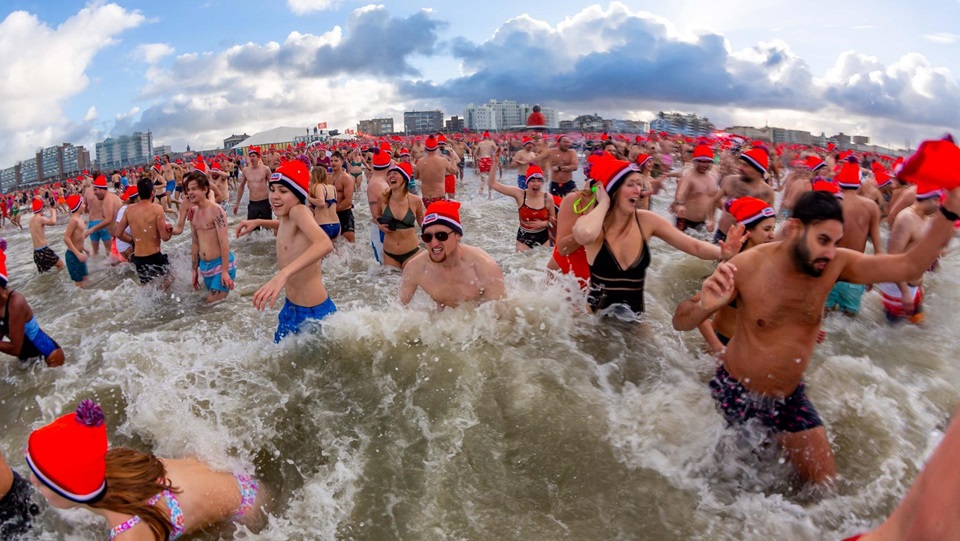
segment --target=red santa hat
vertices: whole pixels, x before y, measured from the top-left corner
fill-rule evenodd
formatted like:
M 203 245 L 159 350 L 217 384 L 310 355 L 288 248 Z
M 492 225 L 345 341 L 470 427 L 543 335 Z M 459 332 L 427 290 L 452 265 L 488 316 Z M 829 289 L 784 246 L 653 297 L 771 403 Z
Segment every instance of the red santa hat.
M 202 160 L 202 156 L 198 156 L 198 159 L 194 164 L 195 169 L 201 172 L 206 173 L 207 169 L 206 163 Z
M 766 175 L 769 165 L 769 157 L 767 151 L 761 148 L 752 148 L 745 151 L 741 154 L 740 159 L 744 161 L 759 171 L 762 175 Z
M 874 161 L 871 166 L 875 179 L 876 183 L 878 187 L 883 187 L 891 183 L 893 179 L 888 170 L 878 161 Z
M 399 152 L 399 156 L 402 157 L 407 156 L 407 157 L 411 156 L 409 149 L 405 148 L 401 148 Z
M 401 162 L 391 166 L 389 170 L 390 172 L 397 171 L 403 178 L 405 183 L 409 183 L 412 178 L 413 172 L 412 165 L 408 162 Z
M 525 175 L 525 177 L 528 182 L 532 179 L 537 178 L 544 181 L 545 177 L 542 168 L 534 164 L 529 165 Z
M 436 151 L 438 148 L 438 143 L 436 139 L 432 136 L 428 136 L 425 142 L 424 147 L 425 145 L 425 150 L 430 151 Z
M 859 189 L 861 185 L 860 170 L 858 163 L 848 162 L 844 162 L 840 171 L 834 178 L 834 181 L 838 184 L 841 189 Z
M 926 185 L 922 188 L 918 185 L 917 187 L 916 200 L 921 201 L 933 198 L 939 198 L 945 193 L 939 189 L 934 186 Z
M 82 205 L 84 201 L 83 197 L 79 195 L 71 195 L 66 198 L 66 202 L 69 209 L 71 213 L 76 212 Z
M 211 172 L 216 171 L 221 171 L 221 164 L 217 161 L 213 161 L 210 166 Z
M 593 162 L 591 169 L 591 177 L 595 180 L 601 182 L 608 194 L 612 193 L 619 187 L 625 177 L 633 172 L 639 172 L 640 168 L 636 164 L 626 161 L 618 160 L 607 154 L 596 158 Z
M 491 137 L 489 131 L 484 131 L 482 135 L 484 139 L 486 139 Z
M 726 201 L 725 207 L 735 218 L 740 223 L 749 228 L 767 218 L 775 217 L 775 213 L 772 207 L 764 201 L 750 196 L 745 196 Z
M 935 189 L 941 189 L 950 190 L 960 186 L 960 173 L 958 173 L 958 164 L 960 164 L 960 148 L 954 142 L 952 136 L 948 135 L 939 140 L 922 142 L 915 153 L 905 160 L 897 176 L 902 181 L 917 184 L 919 196 L 921 189 L 925 192 Z
M 108 443 L 103 411 L 94 401 L 88 399 L 80 402 L 75 412 L 63 416 L 49 424 L 32 432 L 29 438 L 25 455 L 29 467 L 38 480 L 58 495 L 76 503 L 88 504 L 94 503 L 103 497 L 107 489 L 105 474 L 106 470 L 105 456 L 108 448 Z
M 635 162 L 638 168 L 642 170 L 645 165 L 652 160 L 652 156 L 644 153 L 640 153 L 636 158 Z
M 533 145 L 533 143 L 532 139 L 528 136 L 523 136 L 522 141 L 523 146 L 529 145 Z
M 374 149 L 375 151 L 372 160 L 374 170 L 384 170 L 390 167 L 391 160 L 390 154 L 386 151 L 383 151 L 378 149 Z
M 138 186 L 132 185 L 127 187 L 120 197 L 123 202 L 128 202 L 132 197 L 136 197 L 139 195 L 137 187 Z
M 34 214 L 40 213 L 44 207 L 44 201 L 39 198 L 34 198 L 32 201 L 32 210 Z
M 93 182 L 93 187 L 101 189 L 108 189 L 108 185 L 106 177 L 103 175 L 98 175 Z
M 709 145 L 701 144 L 696 146 L 693 152 L 692 161 L 714 162 L 714 154 L 712 149 Z
M 445 145 L 447 143 L 447 139 L 444 134 L 439 134 L 437 137 L 437 143 L 441 145 Z
M 458 234 L 462 235 L 463 231 L 459 213 L 460 203 L 456 201 L 440 200 L 432 203 L 427 207 L 425 216 L 421 225 L 421 230 L 424 231 L 429 227 L 435 225 L 444 225 L 448 227 Z
M 256 154 L 258 157 L 262 155 L 261 150 L 259 146 L 250 146 L 247 151 L 247 154 L 250 155 Z
M 302 204 L 305 204 L 309 189 L 310 174 L 305 164 L 299 160 L 290 160 L 280 165 L 275 172 L 271 175 L 270 184 L 278 183 L 284 186 L 293 192 Z
M 812 191 L 823 191 L 832 194 L 839 199 L 843 199 L 843 194 L 838 186 L 832 182 L 823 179 L 818 177 L 812 184 Z
M 807 167 L 812 171 L 816 171 L 820 168 L 825 166 L 826 162 L 818 156 L 814 155 L 809 155 L 801 162 L 803 166 Z

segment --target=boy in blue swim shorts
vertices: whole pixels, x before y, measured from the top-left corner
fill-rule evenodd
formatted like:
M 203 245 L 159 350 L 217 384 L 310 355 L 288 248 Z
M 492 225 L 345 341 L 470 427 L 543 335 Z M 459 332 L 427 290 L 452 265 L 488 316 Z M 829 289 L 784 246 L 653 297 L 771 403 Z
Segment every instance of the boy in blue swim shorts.
M 309 190 L 310 174 L 305 164 L 299 160 L 292 160 L 280 165 L 269 181 L 269 201 L 277 220 L 245 220 L 238 225 L 237 238 L 242 237 L 258 227 L 270 228 L 277 232 L 276 243 L 279 272 L 254 294 L 253 304 L 259 310 L 273 306 L 281 290 L 286 290 L 286 300 L 278 318 L 279 322 L 274 338 L 277 343 L 287 335 L 300 333 L 305 322 L 320 320 L 337 310 L 322 282 L 321 260 L 333 251 L 332 241 L 317 223 L 311 210 L 305 205 Z
M 192 283 L 195 289 L 199 290 L 201 277 L 208 292 L 207 303 L 223 300 L 233 288 L 236 275 L 235 256 L 229 249 L 227 219 L 224 209 L 209 197 L 210 185 L 207 176 L 197 170 L 184 176 L 184 185 L 187 199 L 196 206 L 191 220 L 192 242 L 192 264 L 193 268 Z

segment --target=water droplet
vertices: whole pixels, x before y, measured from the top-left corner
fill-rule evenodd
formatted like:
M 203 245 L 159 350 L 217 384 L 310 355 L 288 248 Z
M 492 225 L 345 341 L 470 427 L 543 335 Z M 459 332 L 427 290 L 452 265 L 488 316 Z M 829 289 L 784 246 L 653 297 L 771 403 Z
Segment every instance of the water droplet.
M 452 373 L 453 369 L 452 371 L 452 368 L 448 368 L 448 373 Z

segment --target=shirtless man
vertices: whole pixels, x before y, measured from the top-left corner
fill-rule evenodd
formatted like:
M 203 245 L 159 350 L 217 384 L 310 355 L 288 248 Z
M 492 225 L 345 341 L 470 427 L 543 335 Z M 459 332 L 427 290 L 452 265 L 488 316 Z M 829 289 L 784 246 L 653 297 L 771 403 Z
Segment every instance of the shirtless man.
M 914 202 L 903 211 L 898 214 L 892 226 L 888 242 L 888 253 L 893 254 L 907 253 L 915 245 L 923 241 L 926 231 L 931 225 L 931 217 L 937 213 L 939 196 L 943 193 L 938 190 L 927 190 L 914 196 Z M 924 295 L 922 273 L 907 280 L 889 281 L 877 284 L 887 320 L 891 323 L 906 320 L 916 324 L 924 323 L 925 317 L 922 307 L 922 303 Z M 932 262 L 923 270 L 929 270 L 936 262 Z M 940 248 L 947 246 L 945 241 Z
M 455 307 L 464 302 L 479 302 L 503 298 L 505 294 L 503 274 L 495 260 L 482 249 L 461 244 L 463 231 L 459 215 L 460 203 L 451 201 L 438 201 L 427 207 L 422 226 L 422 238 L 428 250 L 413 257 L 403 269 L 399 294 L 401 303 L 409 304 L 418 288 L 422 289 L 441 307 Z
M 458 170 L 457 176 L 458 180 L 462 181 L 464 177 L 465 161 L 467 150 L 467 146 L 465 141 L 460 137 L 458 136 L 453 139 L 452 148 L 457 155 L 459 159 L 456 165 Z
M 421 188 L 424 205 L 428 206 L 433 202 L 443 200 L 445 196 L 445 190 L 444 179 L 446 175 L 455 173 L 450 162 L 438 153 L 439 144 L 433 136 L 427 138 L 425 145 L 426 155 L 416 162 L 415 175 L 421 182 Z
M 483 132 L 483 139 L 475 146 L 474 157 L 476 161 L 476 165 L 480 178 L 480 187 L 478 193 L 482 194 L 484 188 L 488 183 L 488 177 L 495 174 L 495 170 L 498 146 L 495 142 L 491 140 L 489 131 Z
M 81 195 L 72 195 L 67 198 L 68 208 L 71 214 L 64 236 L 64 242 L 67 248 L 65 257 L 69 274 L 77 287 L 83 287 L 89 274 L 86 262 L 88 256 L 84 245 L 86 224 L 83 218 L 84 208 L 84 201 Z
M 245 187 L 249 187 L 249 201 L 247 207 L 247 219 L 272 219 L 271 207 L 268 198 L 268 181 L 271 175 L 271 169 L 261 161 L 260 148 L 255 146 L 248 149 L 248 157 L 249 163 L 243 170 L 233 210 L 235 216 L 238 212 L 240 202 L 244 194 Z
M 579 161 L 576 151 L 572 149 L 572 140 L 566 136 L 561 136 L 558 140 L 556 147 L 548 149 L 538 155 L 534 161 L 543 169 L 551 171 L 550 194 L 562 197 L 576 189 L 576 183 L 572 180 L 573 174 L 579 167 Z
M 253 304 L 259 310 L 265 309 L 268 305 L 272 308 L 279 293 L 285 289 L 285 303 L 278 316 L 279 323 L 273 341 L 280 342 L 286 335 L 299 333 L 307 320 L 318 321 L 337 310 L 322 282 L 321 260 L 333 251 L 332 242 L 317 223 L 309 207 L 305 206 L 309 190 L 310 174 L 304 163 L 296 159 L 281 165 L 271 177 L 269 189 L 271 203 L 278 220 L 245 220 L 238 225 L 236 233 L 238 238 L 261 226 L 275 230 L 278 267 L 278 273 L 254 293 Z
M 343 169 L 344 157 L 338 150 L 331 154 L 332 180 L 337 192 L 337 214 L 341 227 L 341 236 L 351 243 L 355 242 L 355 222 L 353 212 L 353 197 L 355 186 L 354 178 Z
M 171 204 L 176 204 L 179 209 L 180 198 L 175 198 L 177 183 L 177 170 L 179 170 L 182 178 L 182 170 L 179 165 L 172 163 L 169 155 L 164 153 L 161 168 L 161 173 L 165 181 L 165 191 L 167 199 L 167 203 L 168 209 Z
M 785 223 L 786 240 L 764 244 L 742 252 L 718 267 L 702 286 L 699 303 L 684 303 L 673 316 L 676 330 L 691 330 L 723 306 L 736 301 L 738 313 L 735 331 L 710 386 L 711 392 L 728 423 L 740 425 L 753 417 L 773 431 L 781 448 L 804 480 L 816 483 L 830 482 L 837 474 L 831 447 L 821 420 L 804 393 L 803 377 L 817 339 L 826 298 L 837 280 L 862 284 L 913 279 L 929 267 L 954 231 L 951 217 L 960 211 L 960 189 L 954 189 L 923 238 L 906 252 L 898 254 L 868 255 L 838 247 L 843 234 L 843 212 L 838 200 L 832 194 L 816 191 L 804 194 L 797 203 L 792 218 Z
M 858 164 L 849 162 L 844 164 L 840 172 L 834 179 L 842 191 L 843 196 L 840 202 L 843 214 L 843 235 L 839 243 L 839 247 L 864 253 L 868 236 L 873 246 L 875 255 L 883 253 L 880 235 L 880 210 L 874 202 L 857 194 L 860 184 L 860 173 Z M 866 288 L 863 284 L 853 284 L 839 280 L 834 286 L 827 299 L 826 306 L 827 310 L 839 310 L 848 316 L 855 316 L 859 312 L 861 298 Z
M 522 150 L 517 151 L 514 155 L 511 164 L 517 168 L 517 186 L 521 189 L 526 189 L 526 171 L 530 164 L 536 159 L 536 155 L 533 150 L 534 146 L 533 140 L 529 136 L 524 136 L 522 142 L 523 146 Z
M 163 278 L 160 288 L 166 290 L 172 282 L 172 276 L 168 273 L 169 265 L 168 257 L 160 251 L 161 241 L 169 241 L 174 226 L 165 222 L 165 213 L 162 206 L 154 202 L 153 181 L 148 177 L 142 177 L 136 185 L 141 200 L 136 203 L 128 205 L 116 229 L 120 239 L 134 245 L 134 253 L 130 260 L 134 263 L 141 286 L 145 285 L 157 278 Z M 126 229 L 129 224 L 131 234 L 126 234 Z
M 721 210 L 721 219 L 715 231 L 714 239 L 715 243 L 725 240 L 725 232 L 736 222 L 735 218 L 723 208 L 726 200 L 747 196 L 751 196 L 766 202 L 772 207 L 774 203 L 775 194 L 773 190 L 764 180 L 767 170 L 769 159 L 767 152 L 760 148 L 752 148 L 743 152 L 738 161 L 739 175 L 730 175 L 724 178 L 720 189 L 714 197 L 714 205 Z
M 111 234 L 115 224 L 118 211 L 123 204 L 119 197 L 114 193 L 110 192 L 107 188 L 106 178 L 100 174 L 93 183 L 93 190 L 94 198 L 100 203 L 103 219 L 99 221 L 96 225 L 89 226 L 86 232 L 86 236 L 91 238 L 94 254 L 97 254 L 97 239 L 101 239 L 104 245 L 105 253 L 110 255 L 111 251 L 113 238 Z
M 210 187 L 207 177 L 200 172 L 193 172 L 186 176 L 184 183 L 187 198 L 196 208 L 191 219 L 192 243 L 191 247 L 192 261 L 192 284 L 195 290 L 199 290 L 201 277 L 208 292 L 206 301 L 210 303 L 225 299 L 234 286 L 236 271 L 234 255 L 229 249 L 226 211 L 208 198 Z
M 719 188 L 719 179 L 717 174 L 712 170 L 714 157 L 712 149 L 706 145 L 699 145 L 694 149 L 692 158 L 693 164 L 680 178 L 676 192 L 674 204 L 674 209 L 676 213 L 676 227 L 683 232 L 689 227 L 695 230 L 705 226 L 706 231 L 712 231 L 714 227 L 715 211 L 713 200 Z
M 454 149 L 448 147 L 446 137 L 441 133 L 437 139 L 439 150 L 439 154 L 448 161 L 449 161 L 453 169 L 453 173 L 449 172 L 444 176 L 444 193 L 447 199 L 451 200 L 455 199 L 457 178 L 456 173 L 462 163 L 462 159 Z M 450 171 L 449 167 L 446 171 Z
M 421 158 L 425 155 L 425 150 L 424 145 L 420 137 L 415 137 L 414 144 L 410 147 L 411 155 L 411 159 L 412 163 L 415 163 Z
M 392 163 L 390 153 L 381 150 L 372 156 L 373 173 L 369 176 L 366 192 L 367 201 L 371 211 L 370 239 L 375 258 L 378 264 L 383 264 L 383 242 L 384 234 L 379 228 L 374 218 L 377 214 L 375 210 L 379 204 L 378 200 L 383 193 L 389 189 L 389 184 L 387 180 L 387 171 Z
M 272 172 L 279 166 L 280 162 L 280 153 L 272 144 L 266 155 L 262 157 L 263 159 L 263 164 L 269 168 Z M 256 148 L 255 146 L 250 148 Z M 259 148 L 258 150 L 258 156 L 259 154 Z
M 82 194 L 87 205 L 88 221 L 88 232 L 99 224 L 104 218 L 103 202 L 95 194 L 95 190 L 89 179 L 85 178 L 83 184 L 84 188 Z M 101 241 L 108 244 L 113 239 L 109 230 L 99 229 L 96 234 L 90 236 L 92 250 L 92 254 L 95 258 L 99 252 L 99 244 Z M 109 253 L 109 245 L 106 252 Z
M 807 156 L 804 160 L 793 168 L 782 185 L 784 192 L 778 214 L 780 218 L 784 219 L 789 218 L 793 208 L 796 202 L 802 194 L 812 190 L 812 181 L 817 172 L 822 171 L 825 166 L 825 162 L 817 156 Z
M 216 197 L 216 201 L 226 212 L 229 196 L 229 175 L 223 171 L 220 162 L 215 160 L 210 165 L 210 170 L 208 175 L 210 183 L 210 187 L 214 192 Z
M 50 208 L 50 218 L 42 215 L 46 205 L 42 198 L 34 198 L 32 205 L 33 214 L 28 225 L 33 243 L 34 251 L 33 257 L 39 273 L 43 273 L 55 267 L 58 271 L 64 267 L 64 263 L 54 251 L 48 245 L 45 233 L 45 227 L 56 225 L 57 212 L 55 208 Z

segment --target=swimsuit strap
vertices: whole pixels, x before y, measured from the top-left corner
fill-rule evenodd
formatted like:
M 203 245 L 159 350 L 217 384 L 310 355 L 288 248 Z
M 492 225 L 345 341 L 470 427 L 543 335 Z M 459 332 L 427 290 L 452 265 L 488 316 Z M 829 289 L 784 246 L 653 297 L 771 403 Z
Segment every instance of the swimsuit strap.
M 133 516 L 133 517 L 114 527 L 110 530 L 109 535 L 109 539 L 112 540 L 117 536 L 131 529 L 142 522 L 140 516 Z

